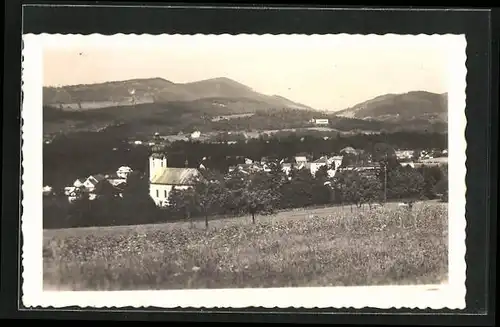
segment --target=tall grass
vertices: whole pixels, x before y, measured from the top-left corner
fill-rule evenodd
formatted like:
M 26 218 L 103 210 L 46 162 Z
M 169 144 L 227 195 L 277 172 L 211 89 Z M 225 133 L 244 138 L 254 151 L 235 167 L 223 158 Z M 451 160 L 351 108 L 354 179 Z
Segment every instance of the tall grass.
M 44 259 L 44 287 L 80 290 L 109 290 L 260 287 L 327 286 L 438 283 L 447 278 L 447 206 L 437 204 L 424 204 L 414 208 L 411 212 L 405 209 L 389 208 L 350 212 L 331 208 L 322 209 L 317 215 L 306 212 L 263 217 L 254 225 L 247 219 L 239 218 L 211 222 L 210 229 L 190 228 L 188 224 L 178 223 L 151 226 L 115 227 L 104 229 L 76 229 L 45 232 L 43 251 Z

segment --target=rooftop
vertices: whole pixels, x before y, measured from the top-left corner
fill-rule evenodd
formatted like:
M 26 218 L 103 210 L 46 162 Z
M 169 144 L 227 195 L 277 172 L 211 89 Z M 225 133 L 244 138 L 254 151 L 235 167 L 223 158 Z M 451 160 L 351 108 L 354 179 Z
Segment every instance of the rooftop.
M 198 170 L 193 168 L 179 168 L 167 167 L 169 168 L 164 168 L 153 176 L 151 180 L 151 184 L 176 185 L 192 185 L 195 178 L 199 176 Z
M 327 158 L 323 157 L 324 158 L 320 158 L 314 161 L 314 163 L 328 163 L 328 162 Z

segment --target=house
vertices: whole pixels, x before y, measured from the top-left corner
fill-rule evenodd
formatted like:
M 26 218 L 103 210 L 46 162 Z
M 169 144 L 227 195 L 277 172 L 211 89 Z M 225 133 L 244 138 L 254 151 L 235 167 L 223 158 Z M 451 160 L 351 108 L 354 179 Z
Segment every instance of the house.
M 80 198 L 84 192 L 83 191 L 83 186 L 81 187 L 69 186 L 71 187 L 65 187 L 64 190 L 64 194 L 68 197 L 68 201 L 72 203 L 73 202 Z
M 400 162 L 400 164 L 402 167 L 406 167 L 408 166 L 412 168 L 415 168 L 415 164 L 412 162 Z
M 333 177 L 337 170 L 337 168 L 341 165 L 336 163 L 335 158 L 329 158 L 326 156 L 324 156 L 310 163 L 310 170 L 312 175 L 315 176 L 317 171 L 322 167 L 325 166 L 329 167 L 328 168 L 327 173 L 329 177 Z M 332 164 L 335 166 L 332 170 L 331 168 Z
M 199 131 L 193 131 L 195 132 L 191 133 L 191 138 L 193 139 L 197 139 L 201 136 L 201 132 Z
M 317 171 L 322 167 L 324 166 L 328 166 L 329 164 L 327 157 L 324 156 L 310 163 L 310 171 L 313 176 L 315 176 Z
M 73 184 L 74 187 L 79 188 L 84 186 L 85 178 L 79 178 L 75 180 Z
M 293 167 L 291 163 L 282 163 L 281 168 L 284 173 L 288 176 L 290 173 Z
M 307 163 L 307 157 L 305 156 L 295 156 L 295 162 L 298 164 Z
M 127 181 L 127 178 L 125 178 L 116 174 L 111 174 L 113 175 L 107 175 L 105 176 L 107 181 L 113 186 L 116 187 L 120 185 L 125 185 Z
M 43 187 L 43 195 L 45 196 L 52 195 L 53 193 L 53 189 L 52 187 L 47 185 Z
M 126 180 L 130 175 L 133 171 L 130 167 L 127 166 L 123 166 L 119 168 L 116 173 L 117 176 Z
M 340 149 L 340 154 L 344 154 L 342 155 L 349 154 L 356 155 L 359 153 L 352 147 L 348 147 L 350 146 L 346 147 L 341 150 Z
M 99 183 L 103 182 L 107 182 L 106 179 L 105 175 L 99 174 L 94 174 L 96 175 L 91 175 L 83 182 L 83 186 L 87 191 L 91 193 L 92 192 L 95 190 Z
M 153 199 L 157 206 L 168 206 L 168 199 L 173 188 L 183 190 L 192 187 L 195 180 L 201 177 L 198 169 L 190 168 L 180 168 L 168 167 L 166 155 L 157 152 L 153 152 L 149 159 L 149 171 L 150 197 Z
M 303 169 L 310 170 L 311 164 L 312 163 L 306 162 L 302 162 L 295 164 L 294 168 L 295 167 L 298 171 L 299 170 Z
M 414 155 L 414 151 L 412 150 L 397 150 L 395 151 L 397 159 L 401 160 L 405 159 L 409 159 L 413 157 Z
M 245 164 L 239 164 L 238 165 L 229 167 L 229 172 L 232 172 L 236 170 L 240 171 L 244 173 L 248 174 L 263 170 L 263 167 L 260 165 L 255 163 L 249 164 Z
M 336 170 L 342 165 L 343 157 L 344 156 L 332 156 L 331 158 L 330 156 L 331 163 L 329 164 L 334 164 L 335 166 L 335 170 Z

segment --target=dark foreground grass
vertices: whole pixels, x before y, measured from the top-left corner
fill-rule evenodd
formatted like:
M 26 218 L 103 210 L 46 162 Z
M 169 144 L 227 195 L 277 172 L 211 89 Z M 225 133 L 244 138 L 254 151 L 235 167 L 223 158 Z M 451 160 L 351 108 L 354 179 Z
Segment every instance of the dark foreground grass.
M 43 248 L 44 262 L 44 285 L 47 289 L 88 290 L 174 289 L 185 288 L 288 287 L 439 283 L 447 279 L 447 235 L 447 205 L 434 203 L 417 205 L 411 213 L 406 210 L 392 207 L 363 211 L 333 208 L 285 212 L 269 217 L 261 217 L 255 226 L 248 219 L 240 218 L 211 221 L 209 231 L 204 230 L 202 222 L 192 227 L 188 223 L 101 228 L 86 228 L 45 231 Z

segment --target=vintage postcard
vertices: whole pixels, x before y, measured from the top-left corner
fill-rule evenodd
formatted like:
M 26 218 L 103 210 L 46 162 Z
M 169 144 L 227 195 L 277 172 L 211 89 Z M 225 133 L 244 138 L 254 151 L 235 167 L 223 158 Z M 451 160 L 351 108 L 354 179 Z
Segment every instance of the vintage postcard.
M 288 308 L 465 308 L 465 284 L 466 40 L 464 35 L 123 35 L 23 35 L 22 164 L 22 304 L 27 307 L 148 307 L 241 308 L 245 307 Z

